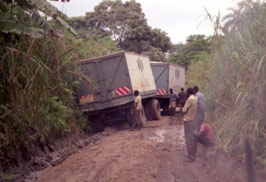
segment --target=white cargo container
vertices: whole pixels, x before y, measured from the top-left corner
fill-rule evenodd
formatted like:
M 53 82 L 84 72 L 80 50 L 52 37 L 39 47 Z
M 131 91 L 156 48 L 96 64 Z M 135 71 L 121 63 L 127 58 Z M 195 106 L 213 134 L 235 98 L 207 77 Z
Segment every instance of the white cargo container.
M 174 92 L 174 93 L 178 94 L 180 92 L 181 88 L 184 88 L 185 84 L 185 68 L 181 66 L 175 64 L 163 62 L 150 62 L 155 82 L 157 89 L 157 93 L 155 98 L 159 99 L 160 107 L 163 108 L 163 112 L 164 114 L 168 114 L 168 109 L 170 97 L 169 94 L 169 89 L 172 88 Z
M 149 57 L 127 52 L 120 52 L 118 53 L 112 54 L 87 60 L 78 61 L 77 64 L 82 75 L 80 76 L 81 80 L 81 88 L 78 94 L 80 107 L 82 111 L 88 113 L 89 118 L 92 122 L 95 131 L 102 131 L 105 124 L 119 120 L 130 120 L 132 111 L 134 98 L 133 94 L 134 90 L 139 90 L 145 110 L 145 113 L 143 112 L 143 119 L 146 113 L 148 119 L 160 119 L 160 109 L 159 102 L 153 98 L 156 94 L 156 88 L 149 60 Z M 87 77 L 90 82 L 86 81 L 85 77 Z

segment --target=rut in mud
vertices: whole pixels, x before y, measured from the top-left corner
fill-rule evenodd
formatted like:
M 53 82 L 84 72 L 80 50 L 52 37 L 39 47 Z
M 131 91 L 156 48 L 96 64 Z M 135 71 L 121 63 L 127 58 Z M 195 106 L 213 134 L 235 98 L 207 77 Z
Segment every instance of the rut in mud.
M 211 149 L 206 149 L 200 145 L 197 146 L 197 157 L 195 162 L 191 163 L 184 162 L 186 153 L 184 138 L 183 125 L 181 125 L 181 117 L 174 121 L 170 121 L 168 117 L 162 117 L 161 121 L 148 121 L 146 127 L 139 130 L 132 131 L 126 130 L 122 130 L 115 132 L 110 136 L 101 139 L 94 143 L 83 148 L 77 153 L 72 155 L 59 165 L 33 174 L 27 178 L 27 182 L 82 182 L 125 182 L 129 181 L 144 182 L 213 182 L 240 182 L 247 181 L 247 178 L 245 166 L 227 155 L 221 150 L 215 147 Z M 265 171 L 256 171 L 257 181 L 264 181 L 266 175 Z

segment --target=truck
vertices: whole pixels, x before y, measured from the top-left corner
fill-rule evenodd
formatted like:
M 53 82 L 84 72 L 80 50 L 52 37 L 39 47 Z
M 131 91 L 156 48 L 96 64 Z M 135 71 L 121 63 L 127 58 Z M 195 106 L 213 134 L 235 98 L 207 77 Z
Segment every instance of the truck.
M 181 66 L 175 64 L 164 62 L 150 62 L 152 70 L 153 75 L 155 82 L 157 90 L 156 95 L 154 98 L 158 100 L 160 105 L 160 106 L 163 110 L 162 114 L 167 115 L 169 114 L 169 110 L 168 110 L 170 98 L 169 91 L 170 88 L 172 88 L 174 93 L 176 93 L 176 94 L 180 92 L 181 88 L 184 88 L 185 84 L 185 68 Z
M 157 91 L 148 56 L 141 55 L 129 52 L 120 52 L 85 60 L 76 61 L 80 74 L 79 78 L 80 82 L 80 89 L 77 94 L 78 96 L 78 102 L 81 110 L 87 115 L 89 120 L 90 120 L 93 131 L 98 132 L 103 131 L 105 126 L 113 123 L 117 121 L 126 120 L 130 123 L 132 122 L 134 100 L 133 91 L 138 90 L 142 98 L 143 111 L 141 113 L 142 123 L 146 120 L 156 119 L 159 120 L 161 115 L 160 110 L 160 106 L 158 100 L 154 98 Z

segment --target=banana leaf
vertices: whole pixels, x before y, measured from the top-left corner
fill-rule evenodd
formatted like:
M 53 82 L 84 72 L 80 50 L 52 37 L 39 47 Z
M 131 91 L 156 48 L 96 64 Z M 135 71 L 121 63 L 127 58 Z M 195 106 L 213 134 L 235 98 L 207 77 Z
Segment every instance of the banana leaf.
M 56 19 L 64 28 L 65 29 L 70 32 L 74 34 L 75 35 L 77 35 L 77 32 L 66 22 L 61 18 L 60 17 L 56 17 Z
M 7 33 L 14 33 L 19 35 L 24 34 L 28 35 L 34 38 L 42 38 L 44 33 L 42 29 L 38 28 L 35 28 L 29 27 L 25 25 L 16 23 L 17 22 L 6 20 L 0 20 L 0 32 Z
M 46 26 L 42 28 L 48 28 L 49 32 L 50 30 L 50 26 L 47 25 L 48 23 L 44 18 L 40 19 L 40 15 L 37 15 L 37 10 L 38 10 L 49 16 L 50 16 L 55 19 L 67 30 L 71 33 L 75 35 L 77 35 L 76 31 L 64 20 L 68 20 L 68 17 L 51 4 L 45 0 L 16 0 L 17 3 L 21 6 L 29 11 L 33 12 L 35 18 L 38 17 L 37 20 L 38 20 L 38 24 Z M 46 23 L 44 22 L 45 20 L 46 22 Z

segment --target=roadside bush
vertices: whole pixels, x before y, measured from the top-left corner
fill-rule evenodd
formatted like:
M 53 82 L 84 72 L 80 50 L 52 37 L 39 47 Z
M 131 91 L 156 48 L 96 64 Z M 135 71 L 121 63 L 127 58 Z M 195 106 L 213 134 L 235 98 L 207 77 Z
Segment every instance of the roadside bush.
M 33 39 L 26 36 L 20 36 L 9 34 L 7 35 L 1 34 L 2 39 L 0 53 L 1 64 L 0 65 L 1 74 L 0 87 L 1 92 L 0 95 L 0 134 L 0 161 L 3 166 L 8 167 L 9 162 L 12 164 L 17 163 L 18 154 L 27 160 L 32 149 L 38 145 L 49 145 L 54 138 L 63 136 L 71 132 L 77 115 L 79 115 L 77 106 L 73 106 L 74 100 L 73 83 L 66 79 L 69 73 L 66 71 L 74 69 L 73 62 L 73 51 L 68 51 L 72 48 L 66 45 L 56 38 L 52 39 L 48 36 L 42 39 Z M 68 56 L 68 60 L 63 58 Z M 87 122 L 85 119 L 83 122 Z
M 213 45 L 214 50 L 207 63 L 203 62 L 191 65 L 187 75 L 196 83 L 198 82 L 206 96 L 207 102 L 207 121 L 212 122 L 216 132 L 218 142 L 230 153 L 235 155 L 240 159 L 244 159 L 245 153 L 245 141 L 247 137 L 250 140 L 252 148 L 256 156 L 265 162 L 266 156 L 265 150 L 266 146 L 266 89 L 266 53 L 265 49 L 266 45 L 266 8 L 264 4 L 259 2 L 243 1 L 238 5 L 242 5 L 241 14 L 234 19 L 230 19 L 231 27 L 223 36 L 217 36 Z
M 35 147 L 40 147 L 49 146 L 54 140 L 79 131 L 83 129 L 87 131 L 89 128 L 89 123 L 83 115 L 76 104 L 76 97 L 75 92 L 78 88 L 79 82 L 73 79 L 73 73 L 77 72 L 74 62 L 78 60 L 102 55 L 117 50 L 115 42 L 108 38 L 102 38 L 99 42 L 83 40 L 75 40 L 72 36 L 58 37 L 50 37 L 48 35 L 41 39 L 34 39 L 24 35 L 4 34 L 0 34 L 0 61 L 0 78 L 0 158 L 1 166 L 5 169 L 15 164 L 18 165 L 21 156 L 23 160 L 29 160 Z

